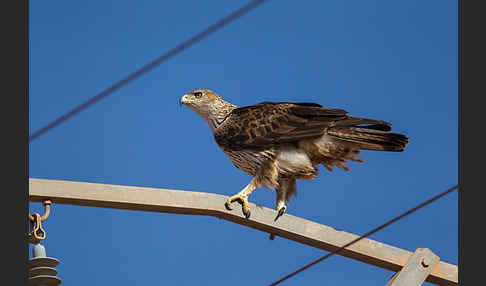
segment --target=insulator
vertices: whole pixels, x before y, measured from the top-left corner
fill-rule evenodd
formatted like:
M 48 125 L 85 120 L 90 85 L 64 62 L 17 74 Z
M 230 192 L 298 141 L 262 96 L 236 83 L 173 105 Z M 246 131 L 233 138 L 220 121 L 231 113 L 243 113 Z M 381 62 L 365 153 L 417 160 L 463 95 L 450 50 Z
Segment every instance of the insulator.
M 55 258 L 47 257 L 45 247 L 39 243 L 33 246 L 33 258 L 29 259 L 29 273 L 28 286 L 55 286 L 61 284 L 61 279 L 56 276 L 58 272 L 54 267 L 55 267 L 59 264 L 59 260 Z

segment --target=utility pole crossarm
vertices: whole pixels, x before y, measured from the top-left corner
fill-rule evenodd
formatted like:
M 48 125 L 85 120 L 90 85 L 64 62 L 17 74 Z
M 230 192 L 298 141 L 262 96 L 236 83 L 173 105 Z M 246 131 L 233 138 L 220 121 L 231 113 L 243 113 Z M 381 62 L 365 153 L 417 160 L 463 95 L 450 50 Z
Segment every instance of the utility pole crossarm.
M 247 220 L 241 211 L 228 211 L 224 205 L 228 197 L 218 194 L 153 188 L 115 185 L 30 178 L 29 183 L 29 198 L 31 202 L 41 202 L 49 198 L 53 204 L 63 204 L 131 210 L 181 214 L 194 215 L 206 215 L 220 218 L 262 231 L 270 233 L 301 243 L 327 251 L 333 251 L 360 236 L 337 230 L 333 228 L 294 216 L 287 213 L 274 222 L 276 214 L 274 210 L 250 203 L 252 210 L 252 216 Z M 411 256 L 412 252 L 365 238 L 336 254 L 354 259 L 395 272 L 399 271 L 404 267 Z M 458 266 L 440 261 L 427 277 L 426 281 L 439 285 L 458 285 Z
M 440 261 L 439 257 L 426 248 L 418 248 L 410 258 L 406 265 L 390 279 L 386 286 L 419 286 L 423 283 L 426 278 L 434 268 Z

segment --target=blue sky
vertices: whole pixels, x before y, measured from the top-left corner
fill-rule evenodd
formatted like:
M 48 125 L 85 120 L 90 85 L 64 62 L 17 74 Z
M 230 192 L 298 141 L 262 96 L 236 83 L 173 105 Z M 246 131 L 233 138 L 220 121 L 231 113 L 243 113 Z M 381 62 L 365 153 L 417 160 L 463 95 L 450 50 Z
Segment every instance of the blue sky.
M 362 151 L 365 163 L 350 163 L 350 173 L 338 169 L 331 173 L 321 167 L 321 175 L 313 181 L 298 181 L 299 195 L 288 204 L 288 213 L 352 233 L 362 234 L 458 182 L 457 82 L 457 1 L 277 1 L 266 3 L 49 132 L 30 143 L 29 177 L 187 190 L 231 195 L 242 189 L 251 178 L 236 168 L 217 146 L 205 122 L 189 109 L 178 107 L 178 100 L 186 92 L 195 88 L 210 88 L 234 104 L 242 106 L 265 101 L 295 101 L 316 102 L 328 107 L 345 109 L 352 115 L 391 121 L 395 131 L 409 135 L 411 142 L 404 153 Z M 44 225 L 48 236 L 44 242 L 48 255 L 62 261 L 57 268 L 64 285 L 155 285 L 163 283 L 173 285 L 266 285 L 327 252 L 280 238 L 270 241 L 266 233 L 214 218 L 59 205 L 54 205 L 51 215 Z M 30 134 L 247 2 L 243 1 L 34 1 L 30 2 Z M 457 191 L 373 235 L 372 239 L 411 251 L 427 246 L 445 262 L 458 264 L 458 242 Z M 351 259 L 335 256 L 290 279 L 282 285 L 383 285 L 393 273 Z M 270 208 L 274 208 L 275 192 L 262 188 L 252 194 L 250 201 Z M 42 212 L 42 204 L 32 203 L 29 212 Z

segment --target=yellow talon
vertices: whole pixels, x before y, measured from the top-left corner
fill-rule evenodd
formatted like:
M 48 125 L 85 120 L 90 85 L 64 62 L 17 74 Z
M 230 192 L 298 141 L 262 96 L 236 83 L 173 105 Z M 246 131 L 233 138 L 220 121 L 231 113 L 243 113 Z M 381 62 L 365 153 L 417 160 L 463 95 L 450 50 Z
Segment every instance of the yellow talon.
M 243 213 L 247 219 L 250 217 L 250 206 L 248 200 L 248 198 L 239 194 L 236 194 L 228 199 L 225 204 L 225 205 L 228 210 L 232 210 L 231 206 L 230 208 L 231 203 L 235 201 L 239 201 L 242 205 L 242 209 Z

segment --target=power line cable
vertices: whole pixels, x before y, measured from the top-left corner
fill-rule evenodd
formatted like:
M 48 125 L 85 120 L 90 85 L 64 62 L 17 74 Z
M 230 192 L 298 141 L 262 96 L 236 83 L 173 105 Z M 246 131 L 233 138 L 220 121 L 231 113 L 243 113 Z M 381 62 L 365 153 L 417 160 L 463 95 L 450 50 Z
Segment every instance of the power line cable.
M 346 248 L 363 239 L 373 234 L 395 222 L 416 211 L 433 202 L 459 188 L 457 184 L 443 192 L 423 202 L 415 207 L 388 221 L 372 230 L 348 243 L 334 251 L 331 252 L 323 256 L 304 266 L 280 279 L 270 284 L 270 286 L 274 286 L 292 277 L 301 272 L 322 261 L 330 257 Z
M 76 107 L 38 130 L 29 136 L 29 142 L 37 138 L 83 110 L 109 95 L 123 86 L 139 77 L 159 65 L 163 62 L 186 49 L 238 18 L 249 12 L 267 0 L 254 0 L 223 18 L 196 35 L 181 43 L 161 56 L 134 72 L 99 93 L 95 96 Z

